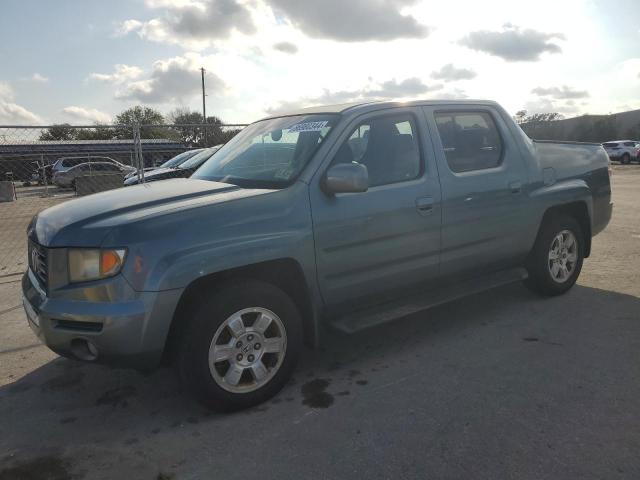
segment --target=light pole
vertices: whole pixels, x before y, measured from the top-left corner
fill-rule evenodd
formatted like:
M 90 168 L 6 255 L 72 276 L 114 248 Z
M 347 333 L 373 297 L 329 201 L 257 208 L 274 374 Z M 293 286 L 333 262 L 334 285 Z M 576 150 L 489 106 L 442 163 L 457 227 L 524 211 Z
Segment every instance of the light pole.
M 202 94 L 202 106 L 204 130 L 204 139 L 205 147 L 207 144 L 207 129 L 206 104 L 205 99 L 206 95 L 205 90 L 205 70 L 202 66 L 201 68 Z

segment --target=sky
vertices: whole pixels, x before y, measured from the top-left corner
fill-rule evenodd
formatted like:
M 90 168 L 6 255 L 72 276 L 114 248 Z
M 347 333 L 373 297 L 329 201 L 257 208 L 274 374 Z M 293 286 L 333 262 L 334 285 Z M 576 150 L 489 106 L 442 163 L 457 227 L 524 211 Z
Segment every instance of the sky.
M 305 106 L 367 100 L 403 100 L 421 98 L 455 99 L 466 98 L 498 100 L 512 114 L 525 108 L 529 113 L 557 111 L 567 117 L 584 114 L 612 113 L 640 108 L 640 0 L 356 0 L 1 0 L 0 5 L 0 125 L 68 123 L 82 125 L 111 122 L 115 114 L 133 105 L 148 105 L 166 114 L 180 107 L 201 111 L 200 67 L 206 68 L 207 114 L 217 116 L 227 123 L 247 123 L 269 115 Z

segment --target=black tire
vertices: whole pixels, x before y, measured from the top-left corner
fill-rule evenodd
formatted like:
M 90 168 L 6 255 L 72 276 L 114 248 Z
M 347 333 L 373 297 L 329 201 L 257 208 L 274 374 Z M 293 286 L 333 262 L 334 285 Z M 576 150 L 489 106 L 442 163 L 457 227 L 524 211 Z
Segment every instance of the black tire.
M 559 214 L 548 218 L 542 226 L 532 250 L 529 255 L 526 266 L 529 275 L 524 284 L 535 292 L 547 296 L 555 296 L 567 292 L 575 283 L 580 273 L 583 263 L 585 242 L 583 233 L 579 223 L 576 219 L 567 215 Z M 577 257 L 573 270 L 568 278 L 562 282 L 555 280 L 551 273 L 549 265 L 549 253 L 553 240 L 561 232 L 566 230 L 574 234 L 577 245 L 576 251 Z
M 626 153 L 622 155 L 621 159 L 621 163 L 624 164 L 628 164 L 631 162 L 631 158 L 629 154 L 627 153 Z
M 302 346 L 302 327 L 300 315 L 294 303 L 288 295 L 274 285 L 260 281 L 249 280 L 233 283 L 211 296 L 203 295 L 198 305 L 193 306 L 192 315 L 179 348 L 177 363 L 180 376 L 183 382 L 199 401 L 209 408 L 218 411 L 231 411 L 243 409 L 262 403 L 277 394 L 285 385 L 294 371 Z M 215 380 L 209 368 L 209 348 L 216 332 L 223 322 L 236 312 L 251 307 L 259 307 L 267 309 L 276 314 L 283 323 L 286 334 L 286 348 L 282 362 L 274 375 L 266 384 L 251 392 L 236 393 L 225 390 Z

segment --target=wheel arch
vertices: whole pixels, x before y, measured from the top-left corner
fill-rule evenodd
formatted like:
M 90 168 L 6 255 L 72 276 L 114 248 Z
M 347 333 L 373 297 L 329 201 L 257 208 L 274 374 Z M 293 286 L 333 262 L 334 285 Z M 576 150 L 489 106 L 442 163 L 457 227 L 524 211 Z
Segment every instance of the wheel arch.
M 550 207 L 544 212 L 538 231 L 539 236 L 544 225 L 552 218 L 559 215 L 567 215 L 577 220 L 583 232 L 585 244 L 584 255 L 585 259 L 590 256 L 592 239 L 591 221 L 588 207 L 585 201 L 577 201 L 559 205 L 555 205 Z
M 230 281 L 245 280 L 259 280 L 275 285 L 291 297 L 298 309 L 301 317 L 305 344 L 316 346 L 318 341 L 318 314 L 312 298 L 310 289 L 300 264 L 292 258 L 280 258 L 213 273 L 199 278 L 191 282 L 185 289 L 181 296 L 173 316 L 163 351 L 163 364 L 171 363 L 175 357 L 176 352 L 188 322 L 190 312 L 200 299 L 212 290 Z

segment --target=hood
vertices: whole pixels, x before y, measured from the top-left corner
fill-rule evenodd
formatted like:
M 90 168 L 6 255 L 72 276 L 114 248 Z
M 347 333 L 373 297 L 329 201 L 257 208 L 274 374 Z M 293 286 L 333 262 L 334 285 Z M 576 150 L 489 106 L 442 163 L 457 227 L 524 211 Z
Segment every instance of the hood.
M 28 229 L 28 235 L 39 244 L 52 247 L 78 246 L 97 247 L 112 228 L 124 225 L 152 215 L 162 215 L 175 212 L 180 209 L 191 208 L 209 204 L 215 204 L 267 192 L 268 190 L 243 189 L 234 185 L 195 179 L 176 179 L 166 181 L 134 186 L 107 191 L 68 201 L 45 210 L 35 217 Z

